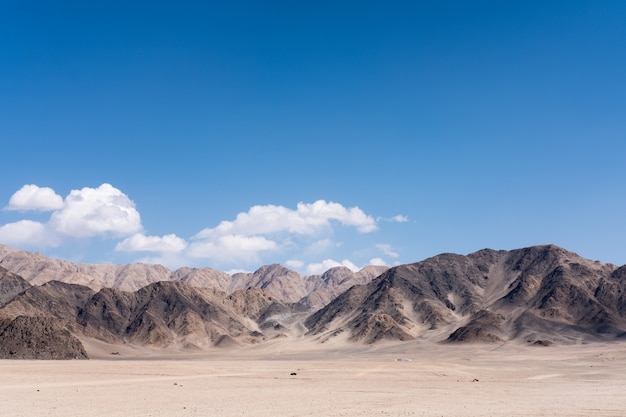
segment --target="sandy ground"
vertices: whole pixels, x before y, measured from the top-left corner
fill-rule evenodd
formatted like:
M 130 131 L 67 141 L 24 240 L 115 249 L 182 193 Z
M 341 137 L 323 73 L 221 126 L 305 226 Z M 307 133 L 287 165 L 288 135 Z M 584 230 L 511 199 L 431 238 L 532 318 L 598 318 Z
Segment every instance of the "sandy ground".
M 412 342 L 374 347 L 288 347 L 282 345 L 223 351 L 193 355 L 178 354 L 164 357 L 148 352 L 121 351 L 119 355 L 112 355 L 106 346 L 90 347 L 90 356 L 98 358 L 87 361 L 0 361 L 0 412 L 2 416 L 108 416 L 493 416 L 626 416 L 626 344 L 600 344 L 563 347 L 481 346 L 450 346 L 426 345 Z

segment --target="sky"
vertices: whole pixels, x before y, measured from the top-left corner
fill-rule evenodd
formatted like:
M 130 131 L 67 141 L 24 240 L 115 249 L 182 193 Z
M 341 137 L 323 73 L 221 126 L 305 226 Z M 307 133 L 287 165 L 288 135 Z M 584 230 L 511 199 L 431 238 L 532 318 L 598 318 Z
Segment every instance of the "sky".
M 485 248 L 508 250 L 551 242 L 586 258 L 626 265 L 626 1 L 269 1 L 181 2 L 143 1 L 125 2 L 43 1 L 0 2 L 0 235 L 1 244 L 81 263 L 159 263 L 169 267 L 208 267 L 225 271 L 253 271 L 264 264 L 279 263 L 303 274 L 316 274 L 339 264 L 356 270 L 369 264 L 394 265 L 416 262 L 443 252 L 466 254 Z

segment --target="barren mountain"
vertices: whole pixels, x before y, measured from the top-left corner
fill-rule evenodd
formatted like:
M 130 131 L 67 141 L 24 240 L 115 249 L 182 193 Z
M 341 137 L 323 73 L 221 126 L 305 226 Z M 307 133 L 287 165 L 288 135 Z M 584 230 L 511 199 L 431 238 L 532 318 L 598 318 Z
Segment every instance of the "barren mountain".
M 197 288 L 183 282 L 158 282 L 133 292 L 104 288 L 96 293 L 87 287 L 55 281 L 51 281 L 41 286 L 30 286 L 22 280 L 26 287 L 22 292 L 18 277 L 7 272 L 0 280 L 0 289 L 16 288 L 13 297 L 0 308 L 0 319 L 7 327 L 19 317 L 37 318 L 39 324 L 33 328 L 33 333 L 25 333 L 7 348 L 18 356 L 31 351 L 26 338 L 66 337 L 49 326 L 49 319 L 57 327 L 79 337 L 93 338 L 106 342 L 165 348 L 201 349 L 216 346 L 257 343 L 289 332 L 291 316 L 307 310 L 299 304 L 286 304 L 272 298 L 259 289 L 238 290 L 230 295 L 213 289 Z M 11 327 L 13 334 L 18 331 L 15 326 L 24 324 L 18 320 Z M 16 349 L 21 342 L 22 350 Z
M 231 283 L 231 276 L 227 273 L 209 268 L 193 268 L 182 267 L 170 273 L 169 280 L 177 282 L 185 282 L 195 287 L 206 288 L 213 288 L 225 292 L 229 290 Z
M 86 264 L 75 264 L 68 261 L 52 259 L 38 253 L 23 251 L 0 245 L 0 265 L 10 271 L 19 275 L 32 285 L 41 285 L 49 281 L 55 280 L 89 287 L 96 291 L 104 287 L 133 291 L 154 282 L 168 280 L 170 273 L 168 269 L 160 265 L 133 264 L 125 265 L 100 264 L 96 265 Z
M 307 277 L 307 281 L 311 288 L 306 296 L 299 301 L 312 309 L 318 309 L 323 307 L 339 295 L 354 285 L 361 285 L 366 284 L 386 271 L 389 267 L 381 266 L 368 266 L 355 273 L 346 267 L 333 267 L 320 276 L 313 276 Z
M 86 286 L 95 291 L 105 288 L 112 288 L 124 291 L 135 291 L 152 283 L 165 281 L 184 282 L 199 288 L 210 288 L 229 293 L 250 288 L 261 288 L 268 295 L 286 302 L 302 302 L 313 308 L 320 308 L 341 292 L 353 285 L 366 283 L 386 269 L 383 267 L 367 267 L 355 274 L 343 267 L 339 279 L 329 277 L 333 275 L 315 276 L 302 277 L 296 272 L 277 264 L 263 266 L 253 273 L 238 273 L 231 276 L 227 273 L 209 268 L 191 268 L 185 267 L 172 271 L 161 265 L 134 264 L 122 265 L 100 264 L 77 264 L 67 261 L 52 259 L 37 253 L 23 251 L 0 245 L 0 266 L 20 276 L 32 285 L 41 285 L 51 281 L 58 281 Z
M 4 306 L 8 302 L 32 286 L 22 278 L 17 275 L 12 273 L 1 267 L 0 268 L 0 307 Z
M 548 245 L 509 251 L 482 250 L 467 256 L 444 254 L 416 263 L 392 268 L 370 283 L 364 286 L 353 287 L 307 319 L 305 324 L 320 341 L 345 333 L 351 340 L 369 343 L 384 339 L 405 340 L 422 337 L 453 342 L 479 341 L 484 342 L 501 342 L 509 340 L 522 340 L 529 343 L 546 344 L 557 342 L 565 343 L 586 340 L 612 340 L 626 336 L 626 317 L 624 303 L 626 287 L 626 273 L 612 265 L 587 260 L 555 246 Z
M 125 340 L 132 344 L 162 346 L 179 345 L 184 348 L 202 348 L 225 343 L 230 340 L 252 338 L 254 330 L 247 327 L 244 318 L 224 303 L 224 293 L 218 293 L 213 290 L 196 288 L 184 283 L 160 282 L 145 287 L 133 293 L 125 293 L 110 289 L 102 290 L 92 298 L 78 316 L 78 321 L 85 329 L 85 333 L 96 338 L 112 341 Z
M 61 326 L 53 319 L 49 317 L 29 316 L 19 316 L 11 320 L 0 319 L 0 359 L 88 359 L 87 355 L 81 342 L 66 329 Z
M 229 288 L 229 292 L 253 287 L 262 289 L 273 296 L 281 300 L 288 302 L 296 302 L 307 295 L 306 286 L 306 281 L 296 272 L 277 264 L 263 266 L 253 273 L 237 273 L 232 276 L 231 284 Z
M 44 316 L 54 318 L 57 323 L 73 331 L 77 331 L 76 321 L 76 317 L 79 312 L 93 295 L 94 291 L 87 287 L 55 281 L 50 281 L 41 286 L 32 286 L 13 298 L 13 299 L 0 309 L 0 315 L 13 318 L 21 315 L 28 316 Z M 2 282 L 0 279 L 0 286 Z
M 467 342 L 502 343 L 513 341 L 542 345 L 618 340 L 626 338 L 626 268 L 584 259 L 559 247 L 547 245 L 508 251 L 482 250 L 469 255 L 443 254 L 416 263 L 389 268 L 369 267 L 356 274 L 343 267 L 333 268 L 320 276 L 303 277 L 279 265 L 264 266 L 253 273 L 229 275 L 209 270 L 182 268 L 175 274 L 176 280 L 154 282 L 134 291 L 106 288 L 97 291 L 85 286 L 55 280 L 34 287 L 14 273 L 0 269 L 0 331 L 12 341 L 0 339 L 4 353 L 13 357 L 31 357 L 32 346 L 57 345 L 64 340 L 76 357 L 81 357 L 72 338 L 93 338 L 110 343 L 173 349 L 198 349 L 262 343 L 271 339 L 303 338 L 322 343 L 332 338 L 367 344 L 387 340 L 409 340 L 420 338 L 438 342 L 457 343 Z M 214 281 L 218 284 L 212 288 L 194 286 L 189 283 Z M 332 301 L 316 312 L 315 307 L 324 305 L 327 299 Z M 35 329 L 29 333 L 25 326 Z

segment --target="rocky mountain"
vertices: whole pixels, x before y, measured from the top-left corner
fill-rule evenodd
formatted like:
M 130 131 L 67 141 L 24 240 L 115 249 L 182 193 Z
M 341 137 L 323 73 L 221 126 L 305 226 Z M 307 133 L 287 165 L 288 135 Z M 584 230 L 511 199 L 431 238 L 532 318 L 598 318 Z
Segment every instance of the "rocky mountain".
M 19 316 L 11 320 L 0 320 L 0 358 L 5 359 L 89 359 L 81 341 L 50 317 L 30 316 Z
M 170 272 L 167 268 L 159 265 L 134 264 L 126 265 L 101 264 L 96 265 L 84 264 L 75 264 L 68 261 L 52 259 L 38 253 L 24 251 L 5 246 L 0 244 L 0 266 L 20 276 L 33 285 L 41 285 L 49 281 L 55 280 L 89 287 L 96 291 L 102 288 L 116 288 L 127 291 L 133 291 L 154 282 L 169 280 Z
M 332 268 L 327 271 L 319 277 L 315 276 L 307 277 L 309 293 L 298 301 L 311 309 L 318 309 L 323 307 L 342 293 L 354 285 L 364 285 L 380 275 L 388 269 L 388 267 L 382 266 L 368 266 L 357 272 L 353 273 L 349 268 L 341 266 Z
M 341 335 L 351 340 L 371 343 L 381 340 L 409 340 L 419 338 L 428 338 L 450 342 L 500 342 L 518 340 L 537 344 L 568 343 L 586 340 L 614 340 L 626 337 L 626 268 L 584 259 L 559 247 L 548 245 L 509 251 L 480 250 L 467 256 L 444 254 L 416 263 L 392 268 L 368 284 L 351 288 L 308 318 L 305 323 L 310 335 L 321 341 Z
M 210 289 L 196 288 L 185 283 L 173 282 L 158 282 L 133 293 L 127 293 L 112 289 L 105 289 L 96 294 L 78 315 L 77 320 L 86 335 L 110 342 L 114 342 L 122 340 L 132 344 L 161 346 L 165 347 L 176 346 L 187 349 L 191 348 L 195 349 L 236 344 L 254 344 L 278 335 L 273 331 L 267 332 L 261 330 L 269 320 L 282 322 L 286 317 L 276 318 L 270 311 L 279 311 L 284 315 L 296 313 L 301 310 L 300 305 L 292 305 L 275 300 L 256 288 L 229 294 Z M 287 322 L 281 324 L 281 329 L 287 329 Z
M 328 278 L 333 272 L 326 276 L 313 275 L 304 277 L 295 272 L 277 264 L 263 266 L 253 273 L 237 273 L 232 275 L 209 268 L 191 268 L 185 267 L 172 271 L 163 266 L 138 263 L 125 265 L 99 264 L 77 264 L 67 261 L 52 259 L 38 253 L 23 251 L 0 244 L 0 266 L 20 276 L 32 285 L 42 285 L 50 281 L 58 281 L 86 286 L 95 291 L 105 288 L 111 288 L 131 292 L 157 282 L 184 282 L 199 288 L 210 288 L 229 293 L 250 288 L 261 288 L 268 295 L 286 302 L 301 302 L 313 308 L 319 308 L 350 286 L 367 282 L 387 269 L 386 267 L 367 267 L 356 273 L 344 268 L 340 280 Z
M 446 343 L 504 343 L 513 341 L 536 345 L 563 344 L 626 339 L 626 268 L 584 259 L 557 246 L 545 245 L 509 251 L 483 250 L 467 255 L 443 254 L 415 263 L 389 268 L 368 267 L 356 274 L 343 267 L 333 268 L 320 276 L 304 277 L 279 265 L 267 265 L 254 272 L 230 276 L 199 269 L 179 269 L 175 276 L 180 279 L 154 282 L 133 291 L 108 288 L 94 289 L 86 286 L 58 281 L 48 281 L 41 285 L 32 285 L 16 274 L 0 267 L 0 357 L 38 357 L 34 352 L 41 347 L 42 357 L 83 357 L 76 340 L 94 339 L 109 343 L 170 349 L 201 350 L 210 348 L 263 343 L 275 339 L 307 339 L 313 343 L 323 343 L 331 339 L 368 344 L 387 340 L 402 341 L 420 339 Z M 223 289 L 191 285 L 193 281 L 215 279 Z M 62 344 L 69 351 L 60 351 Z
M 240 290 L 248 288 L 258 288 L 262 289 L 273 296 L 284 301 L 291 302 L 296 302 L 300 300 L 308 294 L 306 280 L 296 272 L 277 264 L 261 266 L 258 270 L 252 273 L 237 273 L 232 276 L 232 280 L 228 289 L 229 291 Z
M 0 267 L 0 307 L 4 306 L 8 302 L 18 295 L 30 288 L 32 286 L 26 281 L 17 275 L 10 272 L 4 268 Z
M 31 286 L 15 296 L 0 309 L 0 317 L 7 326 L 18 317 L 27 317 L 50 320 L 56 325 L 75 336 L 92 338 L 106 342 L 167 348 L 198 349 L 236 344 L 254 344 L 283 334 L 291 327 L 290 318 L 307 310 L 302 305 L 285 303 L 268 296 L 260 289 L 252 289 L 236 291 L 230 295 L 213 289 L 197 288 L 183 282 L 156 282 L 131 293 L 106 287 L 96 293 L 88 287 L 52 281 L 40 286 Z M 5 281 L 11 282 L 12 276 L 0 278 L 0 288 L 4 288 Z M 15 345 L 10 345 L 11 350 L 15 351 Z M 45 329 L 49 329 L 47 320 Z M 0 340 L 0 344 L 8 341 Z

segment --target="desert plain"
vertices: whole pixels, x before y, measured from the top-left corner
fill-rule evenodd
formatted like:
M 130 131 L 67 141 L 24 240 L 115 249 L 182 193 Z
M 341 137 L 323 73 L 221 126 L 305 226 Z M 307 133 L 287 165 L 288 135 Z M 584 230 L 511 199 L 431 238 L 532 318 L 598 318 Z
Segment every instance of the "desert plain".
M 338 343 L 326 345 L 277 341 L 266 345 L 193 353 L 140 350 L 95 342 L 85 344 L 91 360 L 48 361 L 34 360 L 0 360 L 0 407 L 3 416 L 20 417 L 40 416 L 61 417 L 84 416 L 357 416 L 626 416 L 626 343 L 595 343 L 564 346 L 491 345 L 487 344 L 445 345 L 422 341 L 368 345 L 350 345 Z

